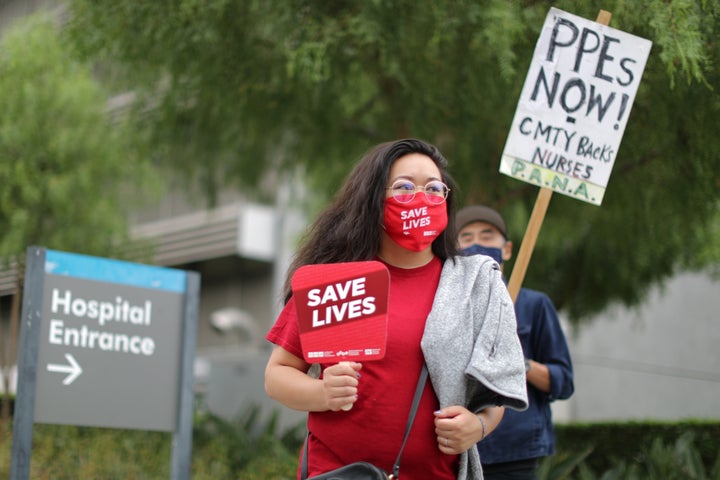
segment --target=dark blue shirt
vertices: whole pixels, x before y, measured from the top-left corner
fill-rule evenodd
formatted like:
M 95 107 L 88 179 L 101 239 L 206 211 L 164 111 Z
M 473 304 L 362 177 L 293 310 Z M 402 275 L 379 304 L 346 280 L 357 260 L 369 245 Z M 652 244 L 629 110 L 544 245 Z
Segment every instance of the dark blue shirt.
M 515 303 L 518 333 L 525 357 L 544 364 L 549 368 L 551 393 L 545 393 L 527 383 L 529 408 L 522 412 L 506 408 L 499 426 L 486 438 L 477 444 L 482 464 L 493 464 L 544 457 L 555 453 L 555 436 L 550 406 L 551 401 L 570 398 L 574 390 L 572 365 L 568 347 L 554 306 L 547 295 L 538 291 L 521 288 Z

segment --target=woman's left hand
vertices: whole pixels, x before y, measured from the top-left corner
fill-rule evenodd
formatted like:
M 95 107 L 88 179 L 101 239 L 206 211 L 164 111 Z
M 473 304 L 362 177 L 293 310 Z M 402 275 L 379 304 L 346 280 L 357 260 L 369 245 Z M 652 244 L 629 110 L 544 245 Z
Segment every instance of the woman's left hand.
M 442 453 L 449 454 L 459 454 L 468 450 L 481 440 L 483 433 L 483 428 L 481 422 L 474 413 L 461 406 L 452 406 L 441 409 L 435 412 L 435 431 L 439 448 Z

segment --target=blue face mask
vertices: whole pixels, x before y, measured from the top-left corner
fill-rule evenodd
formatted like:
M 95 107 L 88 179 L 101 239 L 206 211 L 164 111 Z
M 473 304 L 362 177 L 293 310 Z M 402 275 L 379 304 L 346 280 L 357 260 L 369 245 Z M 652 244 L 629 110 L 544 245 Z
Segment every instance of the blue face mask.
M 502 264 L 503 261 L 502 256 L 502 251 L 500 248 L 492 247 L 484 247 L 478 244 L 474 244 L 460 251 L 465 255 L 468 256 L 480 254 L 486 255 L 494 259 L 498 264 Z

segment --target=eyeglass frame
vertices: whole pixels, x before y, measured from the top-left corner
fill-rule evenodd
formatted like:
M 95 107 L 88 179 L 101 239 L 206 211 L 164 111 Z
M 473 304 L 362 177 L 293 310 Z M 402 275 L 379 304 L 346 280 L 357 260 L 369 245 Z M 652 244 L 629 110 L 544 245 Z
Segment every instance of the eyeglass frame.
M 386 187 L 385 190 L 394 190 L 396 185 L 399 183 L 409 184 L 413 186 L 412 195 L 407 201 L 401 201 L 393 192 L 392 196 L 397 202 L 404 204 L 410 203 L 412 201 L 419 190 L 422 190 L 427 200 L 435 205 L 442 205 L 447 199 L 451 190 L 445 183 L 439 180 L 430 180 L 425 185 L 421 186 L 416 185 L 414 182 L 406 179 L 397 179 L 390 187 Z M 443 188 L 443 195 L 429 195 L 427 192 L 427 187 L 431 184 L 440 184 Z M 431 201 L 431 197 L 441 197 L 443 201 L 435 203 Z M 409 191 L 402 195 L 410 195 Z

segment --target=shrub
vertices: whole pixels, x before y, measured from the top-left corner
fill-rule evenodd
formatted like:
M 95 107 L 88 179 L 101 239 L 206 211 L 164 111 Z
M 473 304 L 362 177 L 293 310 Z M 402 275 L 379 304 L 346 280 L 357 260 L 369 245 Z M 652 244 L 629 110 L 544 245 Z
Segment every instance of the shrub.
M 543 460 L 538 471 L 538 480 L 672 480 L 677 479 L 720 480 L 720 422 L 696 422 L 669 423 L 637 422 L 605 424 L 561 425 L 557 427 L 558 446 L 556 455 Z M 169 478 L 172 452 L 172 435 L 168 433 L 85 427 L 35 424 L 31 462 L 31 478 L 43 480 L 95 479 L 164 480 Z M 191 466 L 192 480 L 295 480 L 298 456 L 305 434 L 305 423 L 282 432 L 278 431 L 278 411 L 265 418 L 260 418 L 260 407 L 251 407 L 231 422 L 206 412 L 196 412 L 193 424 L 193 448 Z M 0 437 L 0 478 L 9 478 L 12 436 L 4 433 Z M 0 432 L 12 432 L 11 424 L 0 425 Z
M 593 472 L 604 472 L 610 470 L 624 460 L 629 461 L 643 449 L 658 441 L 665 445 L 673 445 L 686 432 L 693 432 L 693 447 L 697 452 L 706 470 L 709 470 L 715 461 L 720 450 L 720 421 L 685 420 L 676 422 L 644 421 L 564 424 L 556 426 L 557 453 L 572 456 L 577 455 L 589 449 L 593 450 L 583 461 Z
M 538 480 L 559 480 L 563 479 L 574 480 L 659 480 L 720 480 L 720 451 L 716 450 L 714 460 L 710 465 L 704 462 L 695 442 L 696 432 L 688 430 L 684 432 L 673 442 L 669 442 L 659 437 L 654 438 L 649 444 L 640 445 L 639 452 L 637 448 L 628 450 L 624 456 L 615 455 L 612 459 L 614 466 L 601 470 L 594 470 L 587 461 L 592 449 L 576 454 L 561 453 L 553 457 L 548 457 L 542 461 L 538 470 Z
M 57 425 L 34 424 L 30 474 L 31 478 L 41 480 L 112 479 L 119 478 L 131 480 L 164 480 L 170 477 L 172 449 L 172 437 L 171 433 Z M 228 421 L 209 413 L 197 414 L 194 420 L 191 475 L 194 480 L 277 479 L 295 479 L 299 449 L 304 437 L 304 424 L 283 432 L 277 432 L 277 412 L 264 421 L 259 417 L 259 408 L 252 407 L 234 421 Z M 9 478 L 12 435 L 3 435 L 0 439 L 0 478 Z M 3 425 L 5 431 L 12 431 L 12 425 Z

